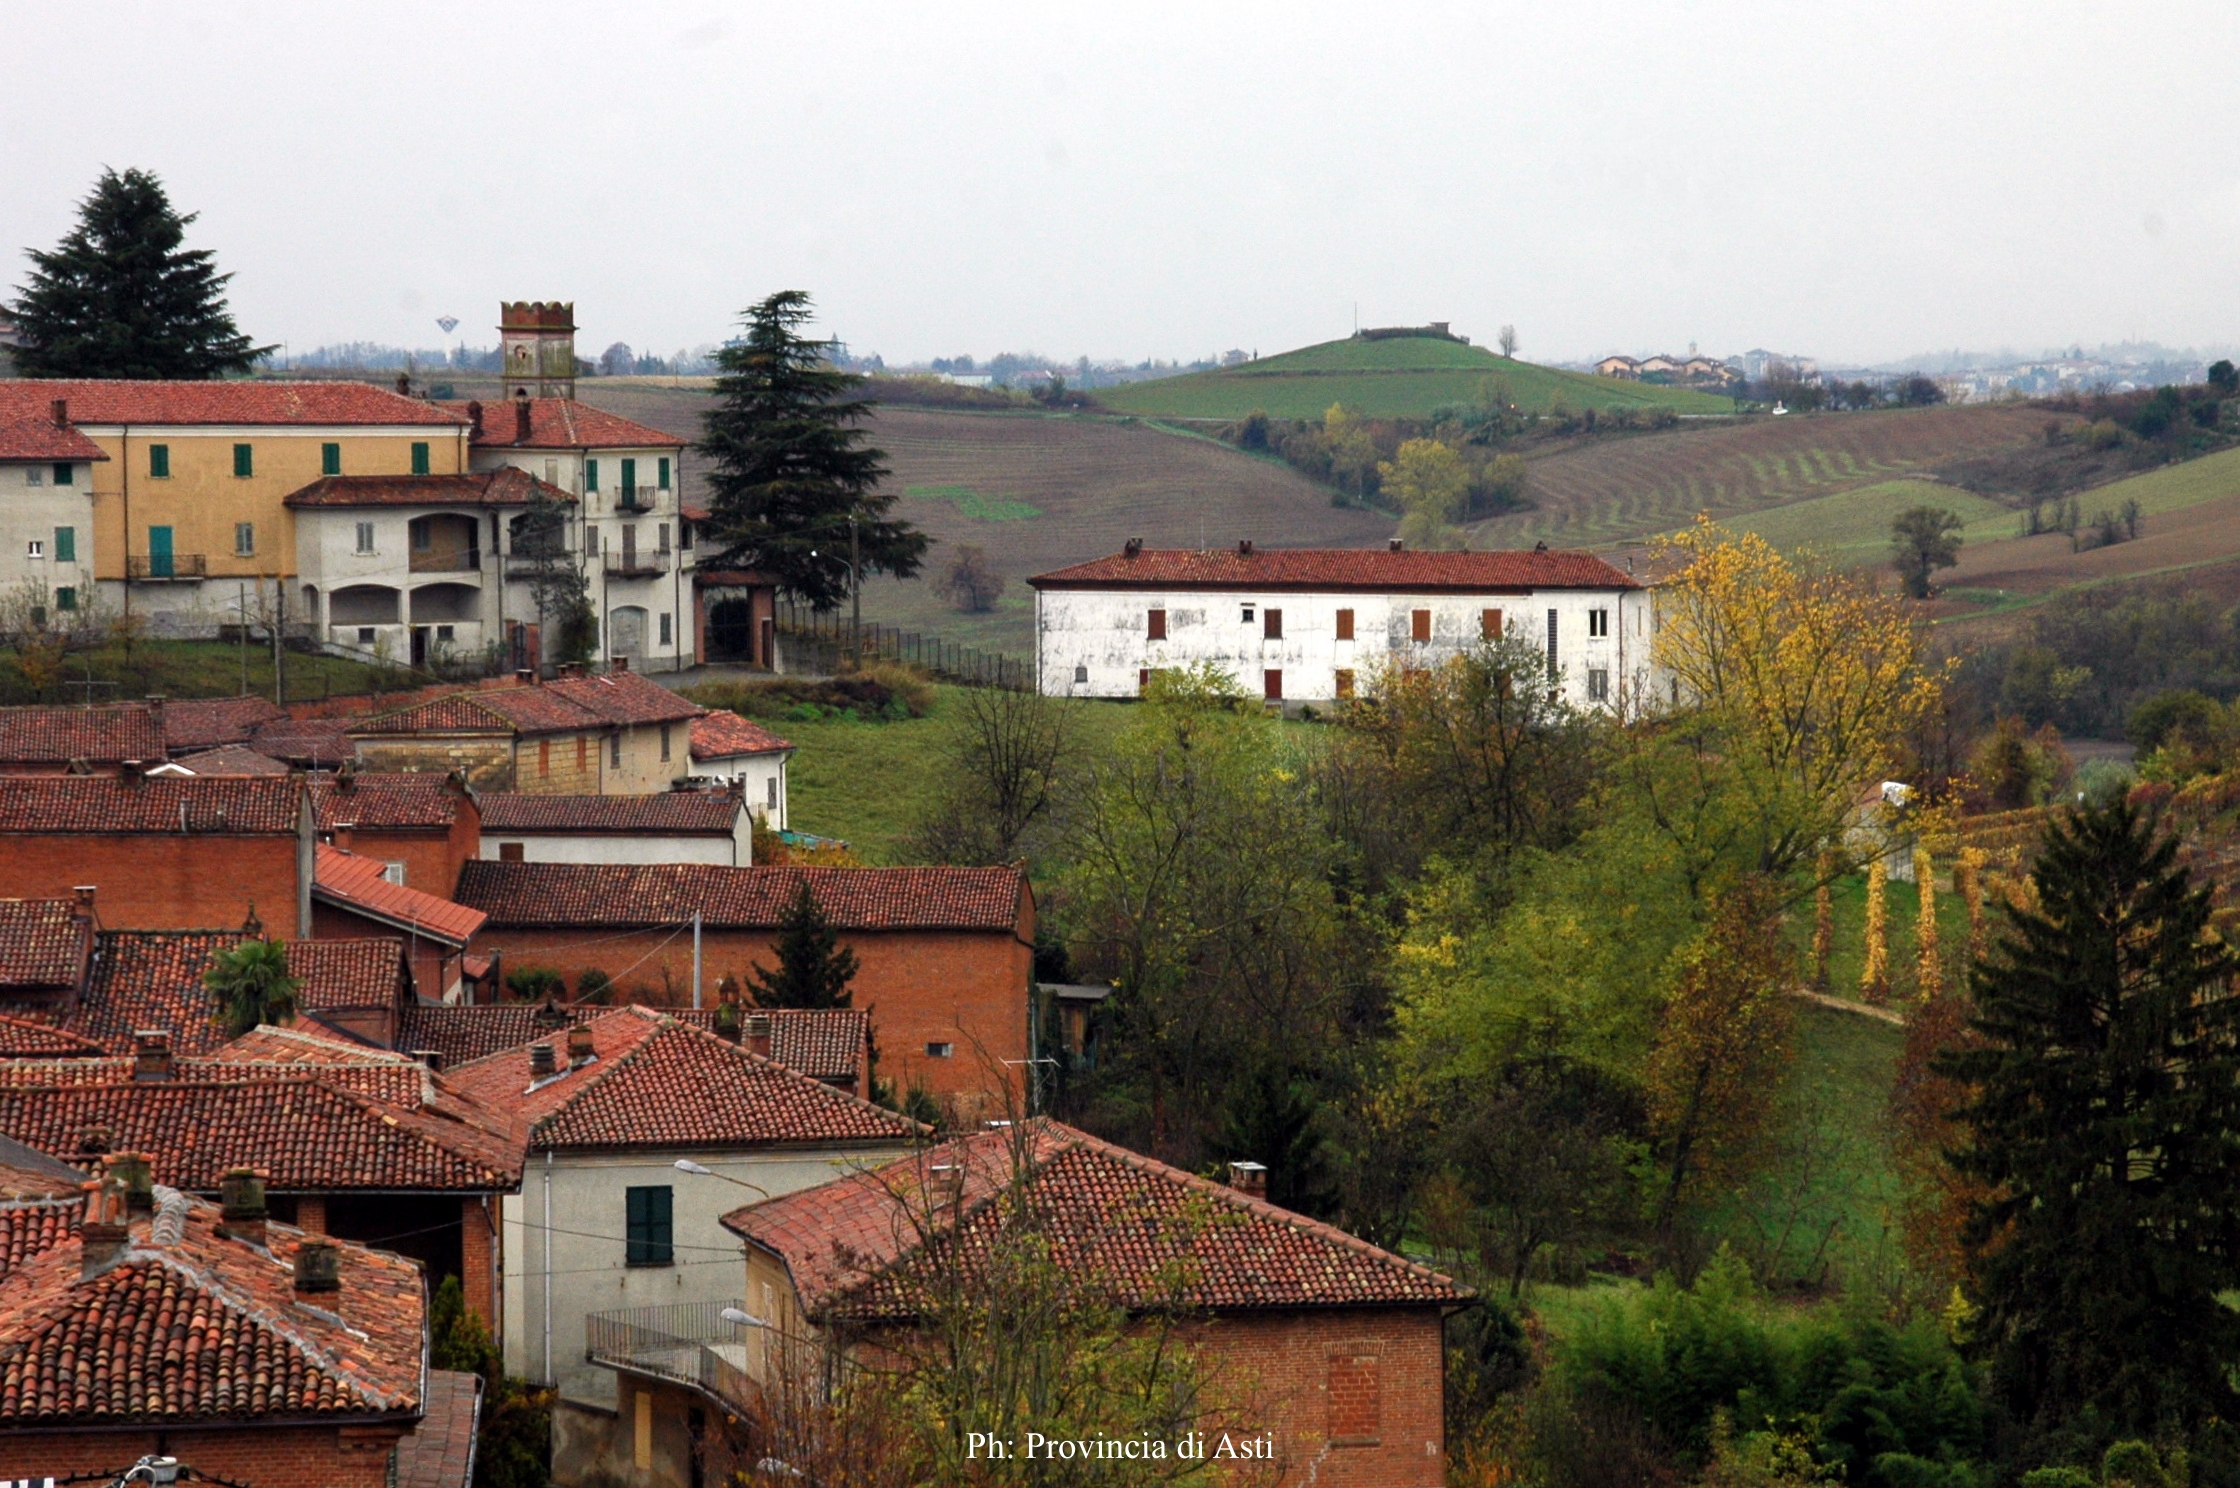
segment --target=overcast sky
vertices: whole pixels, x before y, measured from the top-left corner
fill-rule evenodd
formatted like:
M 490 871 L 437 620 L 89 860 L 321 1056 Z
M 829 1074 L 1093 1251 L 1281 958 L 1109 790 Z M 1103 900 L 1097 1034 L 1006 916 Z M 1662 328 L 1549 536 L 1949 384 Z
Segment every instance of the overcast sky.
M 1030 348 L 1061 356 L 1187 358 L 1232 347 L 1274 352 L 1369 325 L 1443 319 L 1482 341 L 1513 321 L 1528 357 L 1764 347 L 1865 363 L 1933 349 L 2147 338 L 2178 346 L 2240 341 L 2239 6 L 1869 5 L 1416 6 L 651 4 L 103 5 L 9 5 L 7 84 L 0 97 L 0 283 L 21 285 L 24 247 L 54 243 L 101 166 L 152 168 L 221 259 L 244 330 L 298 349 L 347 338 L 432 346 L 447 312 L 470 344 L 489 344 L 500 298 L 572 298 L 590 353 L 617 339 L 660 353 L 721 338 L 741 307 L 777 287 L 811 289 L 830 331 L 891 361 Z

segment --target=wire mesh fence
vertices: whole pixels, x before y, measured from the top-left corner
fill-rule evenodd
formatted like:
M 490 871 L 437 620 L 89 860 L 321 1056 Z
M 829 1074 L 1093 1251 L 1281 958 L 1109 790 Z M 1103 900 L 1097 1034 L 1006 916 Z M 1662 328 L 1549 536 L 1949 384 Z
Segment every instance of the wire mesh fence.
M 777 629 L 790 668 L 831 673 L 851 664 L 863 665 L 887 662 L 914 666 L 934 676 L 960 684 L 1026 691 L 1035 688 L 1033 665 L 1030 661 L 932 635 L 868 621 L 856 628 L 848 616 L 837 611 L 823 613 L 787 600 L 778 605 Z

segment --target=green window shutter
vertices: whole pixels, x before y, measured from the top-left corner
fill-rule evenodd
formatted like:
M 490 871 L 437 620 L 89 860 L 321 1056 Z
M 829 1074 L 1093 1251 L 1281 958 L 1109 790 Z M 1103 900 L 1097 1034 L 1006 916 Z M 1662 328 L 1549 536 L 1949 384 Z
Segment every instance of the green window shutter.
M 673 1262 L 672 1189 L 668 1186 L 626 1187 L 626 1263 L 632 1265 L 665 1265 Z
M 342 474 L 341 445 L 336 442 L 328 442 L 321 445 L 321 468 L 323 476 L 336 476 Z
M 151 478 L 166 478 L 170 477 L 169 453 L 168 446 L 163 444 L 154 444 L 149 447 L 149 474 Z
M 233 469 L 236 477 L 245 478 L 253 476 L 253 445 L 246 443 L 238 443 L 233 446 Z
M 599 465 L 597 459 L 587 459 L 585 465 L 585 490 L 590 491 L 597 491 L 599 487 Z
M 621 469 L 620 482 L 621 490 L 626 494 L 634 492 L 636 485 L 636 463 L 634 459 L 625 457 L 620 462 Z
M 415 475 L 426 475 L 430 473 L 430 445 L 426 442 L 414 442 L 411 446 L 411 472 Z
M 61 526 L 54 529 L 54 552 L 55 562 L 72 563 L 76 562 L 75 547 L 75 530 L 73 526 Z
M 68 462 L 56 462 L 53 466 L 53 484 L 57 486 L 70 486 L 74 484 L 74 466 Z
M 63 611 L 74 611 L 77 607 L 75 587 L 63 586 L 54 590 L 57 609 Z
M 671 460 L 667 457 L 661 457 L 658 462 L 658 488 L 665 490 L 671 486 Z

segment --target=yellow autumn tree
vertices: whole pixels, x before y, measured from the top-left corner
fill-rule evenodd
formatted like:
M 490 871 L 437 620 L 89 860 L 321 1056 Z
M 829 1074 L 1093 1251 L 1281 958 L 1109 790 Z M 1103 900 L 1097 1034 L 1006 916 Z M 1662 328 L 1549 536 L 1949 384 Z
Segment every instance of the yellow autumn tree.
M 1461 535 L 1456 526 L 1466 514 L 1470 472 L 1454 448 L 1434 439 L 1416 438 L 1401 443 L 1393 461 L 1378 464 L 1381 492 L 1400 506 L 1403 516 L 1398 535 L 1412 548 L 1449 549 L 1461 546 Z
M 1833 881 L 1838 872 L 1837 856 L 1832 850 L 1822 849 L 1815 891 L 1811 986 L 1824 993 L 1829 990 L 1834 937 Z
M 1733 533 L 1701 518 L 1695 526 L 1660 543 L 1659 563 L 1670 575 L 1656 589 L 1657 630 L 1653 652 L 1667 724 L 1662 743 L 1686 751 L 1685 763 L 1666 762 L 1653 782 L 1658 823 L 1705 860 L 1724 858 L 1737 869 L 1784 876 L 1803 866 L 1827 843 L 1843 841 L 1843 826 L 1862 794 L 1894 769 L 1907 731 L 1939 703 L 1945 671 L 1929 662 L 1919 625 L 1903 602 L 1877 592 L 1870 578 L 1834 570 L 1811 555 L 1785 556 L 1754 533 Z
M 1943 967 L 1936 915 L 1936 893 L 1934 879 L 1934 858 L 1926 844 L 1915 846 L 1913 864 L 1918 901 L 1917 928 L 1917 999 L 1927 1003 L 1942 994 L 1943 987 Z
M 1863 1000 L 1873 1004 L 1885 1003 L 1888 997 L 1888 973 L 1887 872 L 1884 860 L 1878 857 L 1869 865 L 1866 882 L 1864 941 L 1859 989 Z

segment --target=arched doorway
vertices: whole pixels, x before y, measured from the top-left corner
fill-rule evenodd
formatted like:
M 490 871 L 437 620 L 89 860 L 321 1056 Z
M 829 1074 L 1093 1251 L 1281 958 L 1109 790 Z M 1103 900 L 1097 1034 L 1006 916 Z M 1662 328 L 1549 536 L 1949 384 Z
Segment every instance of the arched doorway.
M 609 621 L 608 650 L 610 654 L 628 657 L 634 668 L 643 661 L 648 615 L 646 608 L 636 606 L 622 606 L 611 611 Z

